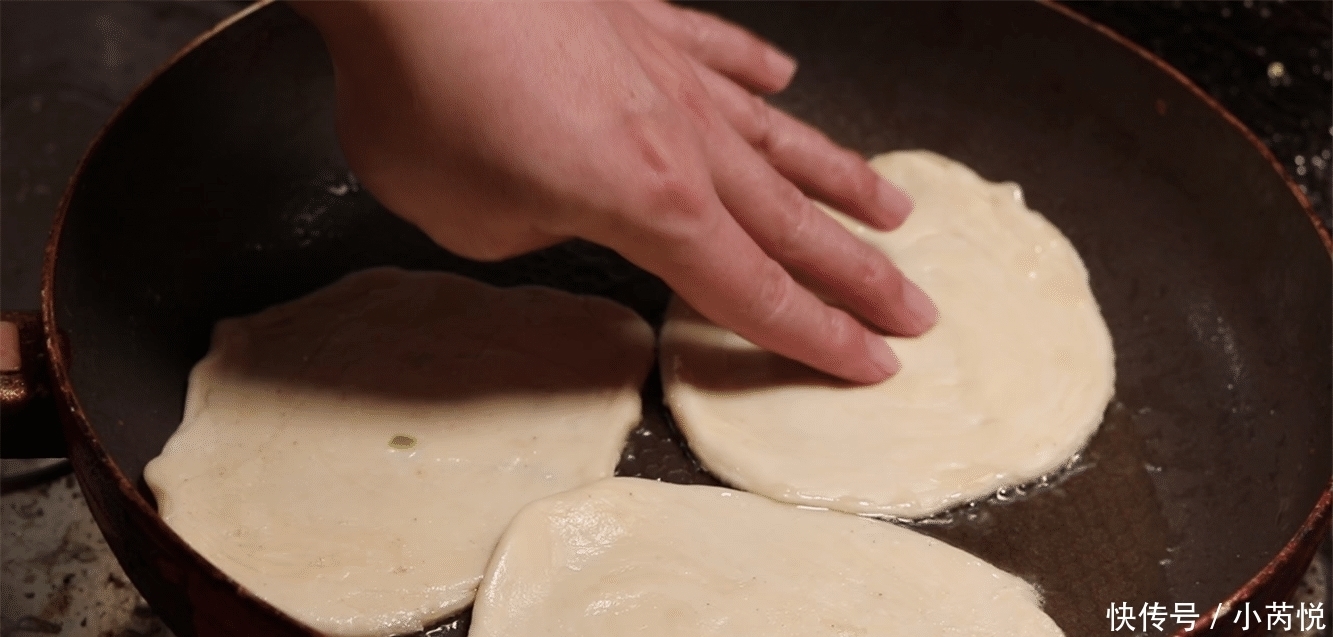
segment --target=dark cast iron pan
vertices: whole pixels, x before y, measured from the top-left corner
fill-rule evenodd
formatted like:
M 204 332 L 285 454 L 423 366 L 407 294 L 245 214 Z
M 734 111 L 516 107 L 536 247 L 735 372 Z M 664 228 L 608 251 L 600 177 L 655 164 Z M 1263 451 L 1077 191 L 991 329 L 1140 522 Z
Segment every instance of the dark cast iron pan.
M 1111 604 L 1193 603 L 1201 616 L 1193 634 L 1235 634 L 1231 607 L 1287 596 L 1328 527 L 1330 468 L 1330 242 L 1303 198 L 1262 145 L 1222 109 L 1159 60 L 1064 9 L 1035 3 L 706 4 L 777 43 L 802 61 L 795 83 L 774 102 L 865 154 L 925 147 L 964 161 L 990 180 L 1017 180 L 1030 203 L 1064 231 L 1083 255 L 1116 345 L 1117 388 L 1104 423 L 1073 471 L 1052 485 L 958 510 L 917 527 L 1029 580 L 1044 593 L 1047 610 L 1069 636 L 1108 634 Z M 383 209 L 349 175 L 332 131 L 332 71 L 318 36 L 284 5 L 254 6 L 193 44 L 121 109 L 86 155 L 63 201 L 46 256 L 40 353 L 49 355 L 53 397 L 80 484 L 109 544 L 149 603 L 178 636 L 310 634 L 203 562 L 161 522 L 140 474 L 180 421 L 188 371 L 206 351 L 213 322 L 300 296 L 351 271 L 379 264 L 458 271 L 500 285 L 536 283 L 615 298 L 659 323 L 668 289 L 608 251 L 577 243 L 493 265 L 453 257 Z M 645 389 L 645 422 L 627 447 L 620 472 L 682 482 L 711 481 L 690 460 L 663 411 L 654 377 Z M 464 617 L 444 622 L 433 634 L 463 634 Z M 1169 622 L 1158 635 L 1189 628 Z

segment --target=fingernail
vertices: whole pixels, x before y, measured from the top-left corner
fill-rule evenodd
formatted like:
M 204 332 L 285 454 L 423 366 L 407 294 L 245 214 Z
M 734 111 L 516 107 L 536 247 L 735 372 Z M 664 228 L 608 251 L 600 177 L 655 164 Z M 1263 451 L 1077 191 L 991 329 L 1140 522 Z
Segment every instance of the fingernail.
M 901 363 L 883 337 L 868 331 L 866 335 L 867 348 L 872 358 L 883 371 L 890 376 L 896 374 L 901 368 Z
M 886 180 L 881 179 L 878 184 L 877 191 L 877 197 L 879 206 L 891 215 L 887 228 L 894 228 L 901 224 L 913 209 L 914 204 L 910 196 Z
M 769 47 L 765 54 L 765 60 L 768 67 L 781 79 L 780 84 L 784 88 L 794 75 L 797 65 L 795 60 L 779 52 L 776 48 Z
M 911 281 L 905 281 L 903 292 L 903 300 L 908 310 L 915 319 L 919 332 L 924 332 L 934 325 L 938 318 L 938 311 L 934 303 L 921 288 Z

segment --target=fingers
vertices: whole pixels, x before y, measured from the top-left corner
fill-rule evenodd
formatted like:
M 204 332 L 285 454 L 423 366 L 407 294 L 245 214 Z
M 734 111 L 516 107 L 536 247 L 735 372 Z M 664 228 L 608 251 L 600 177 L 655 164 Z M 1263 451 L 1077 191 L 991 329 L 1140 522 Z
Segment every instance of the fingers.
M 672 6 L 657 0 L 630 2 L 646 22 L 676 45 L 705 65 L 742 84 L 762 92 L 777 92 L 786 87 L 795 73 L 796 62 L 772 45 L 767 43 L 740 27 L 708 14 Z
M 878 229 L 890 230 L 900 226 L 912 209 L 911 199 L 902 191 L 873 171 L 859 154 L 835 144 L 819 131 L 774 108 L 707 67 L 696 63 L 695 70 L 713 102 L 732 127 L 781 174 L 814 197 Z
M 794 280 L 779 264 L 765 254 L 714 197 L 705 214 L 664 212 L 664 217 L 709 219 L 682 241 L 677 227 L 670 232 L 667 239 L 625 240 L 629 235 L 621 233 L 607 243 L 631 261 L 658 275 L 692 307 L 713 322 L 730 329 L 760 347 L 804 363 L 822 371 L 858 383 L 876 383 L 899 371 L 901 365 L 883 338 L 870 331 L 845 312 L 828 306 Z
M 920 289 L 905 278 L 883 253 L 853 235 L 840 224 L 815 206 L 802 192 L 780 175 L 739 138 L 733 135 L 728 139 L 711 140 L 707 145 L 718 195 L 739 224 L 768 255 L 813 281 L 818 289 L 826 291 L 856 314 L 892 334 L 915 336 L 927 331 L 938 318 L 934 305 Z
M 642 120 L 626 137 L 637 146 L 624 156 L 654 158 L 645 166 L 617 164 L 626 199 L 619 209 L 631 212 L 581 236 L 615 249 L 631 261 L 661 276 L 684 300 L 710 320 L 731 329 L 757 345 L 854 382 L 879 382 L 901 367 L 884 339 L 846 312 L 830 306 L 795 281 L 783 265 L 810 275 L 855 311 L 869 310 L 867 318 L 888 329 L 909 334 L 923 328 L 903 315 L 904 301 L 914 290 L 883 255 L 858 241 L 810 203 L 796 186 L 784 179 L 738 135 L 694 76 L 694 64 L 656 29 L 622 15 L 616 22 L 645 69 L 674 105 L 656 116 Z

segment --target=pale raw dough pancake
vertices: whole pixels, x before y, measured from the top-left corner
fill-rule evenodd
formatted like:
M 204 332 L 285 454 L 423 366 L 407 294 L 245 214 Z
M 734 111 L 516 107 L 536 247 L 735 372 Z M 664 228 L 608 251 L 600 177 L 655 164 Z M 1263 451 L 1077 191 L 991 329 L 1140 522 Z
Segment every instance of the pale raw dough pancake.
M 387 635 L 415 630 L 470 603 L 495 544 L 514 513 L 531 501 L 612 475 L 629 429 L 641 419 L 639 389 L 653 361 L 653 330 L 632 311 L 610 301 L 536 287 L 500 289 L 454 275 L 382 268 L 357 273 L 299 300 L 217 324 L 210 353 L 192 370 L 182 425 L 144 472 L 165 521 L 191 546 L 232 578 L 297 620 L 330 635 Z
M 861 513 L 917 518 L 1024 483 L 1057 469 L 1079 450 L 1097 428 L 1113 391 L 1114 369 L 1111 337 L 1089 287 L 1087 272 L 1074 248 L 1052 224 L 1025 206 L 1017 184 L 987 182 L 961 164 L 927 151 L 884 154 L 871 161 L 872 168 L 910 193 L 917 207 L 902 227 L 889 233 L 874 231 L 834 212 L 836 219 L 883 251 L 934 299 L 941 319 L 931 331 L 917 339 L 887 338 L 902 362 L 902 372 L 879 385 L 852 388 L 756 347 L 731 332 L 708 323 L 680 302 L 673 303 L 661 339 L 661 361 L 667 402 L 695 454 L 709 470 L 733 486 L 789 502 Z
M 725 637 L 748 636 L 779 637 L 1049 637 L 1063 634 L 1041 609 L 1039 595 L 1025 582 L 945 543 L 890 524 L 837 512 L 805 510 L 754 495 L 714 487 L 675 485 L 633 478 L 612 478 L 531 504 L 516 516 L 493 556 L 474 608 L 470 637 L 542 636 L 547 637 Z

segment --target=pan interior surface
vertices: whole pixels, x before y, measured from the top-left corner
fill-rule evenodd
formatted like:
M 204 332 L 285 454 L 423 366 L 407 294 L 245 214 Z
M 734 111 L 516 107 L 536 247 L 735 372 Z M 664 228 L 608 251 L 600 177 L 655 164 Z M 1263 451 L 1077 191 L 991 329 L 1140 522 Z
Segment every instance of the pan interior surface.
M 773 102 L 867 155 L 896 149 L 927 148 L 969 164 L 988 180 L 1020 182 L 1030 207 L 1049 217 L 1080 250 L 1116 345 L 1117 388 L 1101 429 L 1069 474 L 1053 483 L 959 509 L 916 527 L 1035 583 L 1050 614 L 1070 636 L 1107 633 L 1105 611 L 1112 603 L 1193 602 L 1203 613 L 1255 575 L 1293 535 L 1330 479 L 1330 258 L 1287 185 L 1243 134 L 1180 83 L 1122 46 L 1044 6 L 1003 3 L 705 4 L 705 8 L 746 25 L 795 55 L 802 65 L 793 85 Z M 69 338 L 71 384 L 107 454 L 145 498 L 141 472 L 179 423 L 188 371 L 206 351 L 213 322 L 300 296 L 357 269 L 378 265 L 454 271 L 500 285 L 535 283 L 615 298 L 658 325 L 669 292 L 661 282 L 601 248 L 576 242 L 502 263 L 480 264 L 448 254 L 380 207 L 347 170 L 332 133 L 332 72 L 318 36 L 282 4 L 258 10 L 187 54 L 129 104 L 88 158 L 68 202 L 54 273 L 55 323 Z M 645 420 L 626 450 L 619 472 L 681 482 L 711 482 L 683 450 L 652 377 L 645 388 Z

